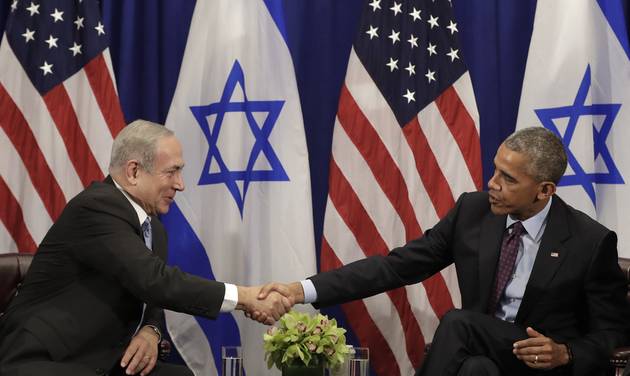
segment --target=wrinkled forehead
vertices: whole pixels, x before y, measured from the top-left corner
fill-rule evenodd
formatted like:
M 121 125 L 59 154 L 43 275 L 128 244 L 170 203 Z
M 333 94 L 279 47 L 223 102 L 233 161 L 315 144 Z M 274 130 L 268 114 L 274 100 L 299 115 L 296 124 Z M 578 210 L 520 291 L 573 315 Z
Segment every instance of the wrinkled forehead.
M 496 168 L 513 173 L 523 173 L 531 176 L 531 169 L 532 165 L 531 158 L 526 153 L 513 150 L 504 144 L 502 144 L 497 151 L 494 161 Z

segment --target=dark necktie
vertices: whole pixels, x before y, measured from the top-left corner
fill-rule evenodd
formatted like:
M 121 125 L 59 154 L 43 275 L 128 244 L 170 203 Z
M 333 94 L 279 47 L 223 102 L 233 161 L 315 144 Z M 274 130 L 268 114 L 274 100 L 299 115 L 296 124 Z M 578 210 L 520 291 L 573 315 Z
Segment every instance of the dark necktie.
M 493 290 L 487 308 L 487 312 L 492 315 L 496 312 L 497 306 L 503 294 L 507 284 L 512 274 L 514 269 L 519 247 L 521 237 L 525 232 L 524 227 L 520 221 L 515 223 L 511 226 L 513 230 L 509 233 L 506 233 L 503 239 L 499 261 L 495 275 Z

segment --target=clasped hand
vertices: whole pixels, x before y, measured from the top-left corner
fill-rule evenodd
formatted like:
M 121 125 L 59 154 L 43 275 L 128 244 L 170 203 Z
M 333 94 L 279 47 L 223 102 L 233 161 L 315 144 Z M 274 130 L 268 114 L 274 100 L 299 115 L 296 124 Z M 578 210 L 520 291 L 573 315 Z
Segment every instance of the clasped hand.
M 272 325 L 283 315 L 289 311 L 295 303 L 295 299 L 291 295 L 289 290 L 282 287 L 283 285 L 278 284 L 280 287 L 271 291 L 264 290 L 264 286 L 254 286 L 250 287 L 238 286 L 238 303 L 236 308 L 244 311 L 246 316 L 266 325 Z
M 567 364 L 569 360 L 568 350 L 566 345 L 557 343 L 552 339 L 543 335 L 529 326 L 526 330 L 529 338 L 514 343 L 514 347 L 513 352 L 519 360 L 523 361 L 528 367 L 536 369 L 552 369 Z

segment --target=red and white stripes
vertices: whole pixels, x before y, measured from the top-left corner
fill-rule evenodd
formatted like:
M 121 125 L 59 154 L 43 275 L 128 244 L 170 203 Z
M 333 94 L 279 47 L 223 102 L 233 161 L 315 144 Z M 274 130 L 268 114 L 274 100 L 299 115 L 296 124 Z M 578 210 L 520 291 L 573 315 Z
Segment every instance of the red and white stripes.
M 447 213 L 462 192 L 481 189 L 482 183 L 478 121 L 471 83 L 467 73 L 402 128 L 353 50 L 351 54 L 345 83 L 342 89 L 333 138 L 328 201 L 325 215 L 321 259 L 322 270 L 328 270 L 374 254 L 385 254 L 391 249 L 419 236 Z M 459 306 L 461 300 L 453 267 L 449 267 L 421 284 L 402 288 L 341 306 L 362 345 L 375 349 L 371 355 L 373 368 L 381 375 L 411 375 L 421 362 L 425 343 L 430 341 L 442 315 L 455 306 Z
M 106 175 L 113 138 L 125 125 L 116 90 L 108 50 L 96 56 L 81 70 L 42 96 L 35 89 L 13 52 L 5 36 L 0 47 L 0 59 L 4 67 L 0 71 L 0 149 L 2 153 L 0 160 L 0 252 L 34 252 L 50 226 L 60 214 L 67 201 L 95 180 L 101 180 Z

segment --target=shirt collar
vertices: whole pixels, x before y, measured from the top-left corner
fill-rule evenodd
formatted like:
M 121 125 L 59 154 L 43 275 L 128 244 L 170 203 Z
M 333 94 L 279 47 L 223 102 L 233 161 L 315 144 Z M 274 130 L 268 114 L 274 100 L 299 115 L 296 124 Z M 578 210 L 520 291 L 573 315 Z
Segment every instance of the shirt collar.
M 553 197 L 549 199 L 545 207 L 539 212 L 535 215 L 521 222 L 526 231 L 528 235 L 536 241 L 539 241 L 542 235 L 542 231 L 541 230 L 546 221 L 550 208 Z M 509 215 L 506 221 L 506 228 L 507 228 L 519 220 Z
M 139 223 L 142 227 L 142 225 L 148 217 L 150 222 L 150 218 L 144 209 L 132 199 L 129 195 L 116 181 L 112 176 L 112 179 L 115 186 L 120 190 L 130 203 L 134 209 L 138 217 Z

